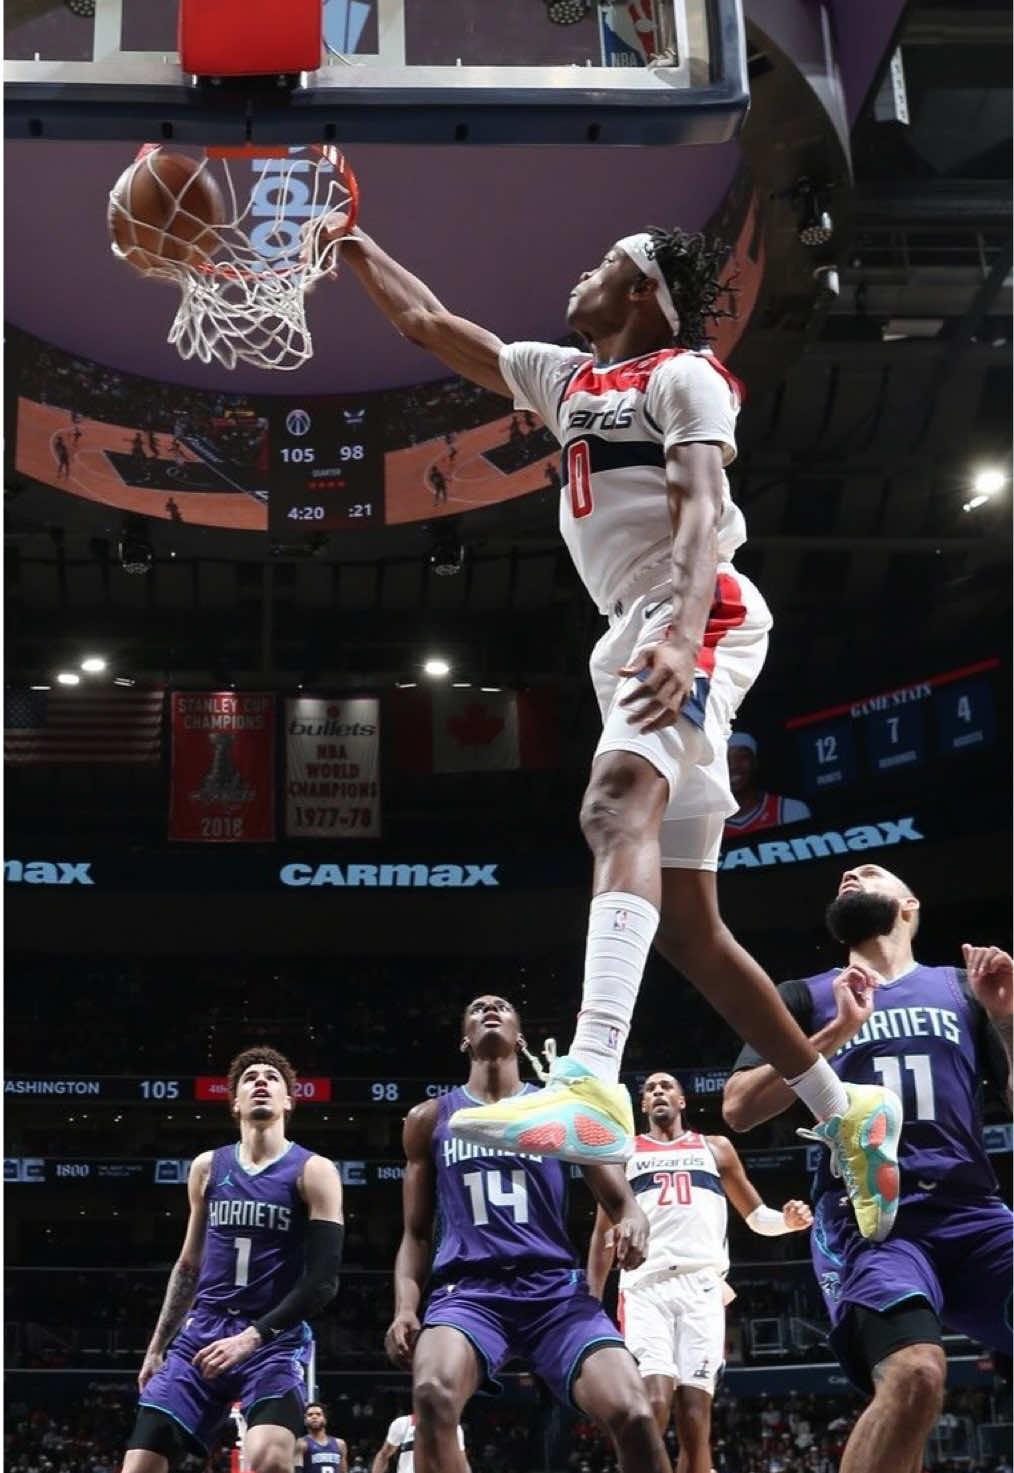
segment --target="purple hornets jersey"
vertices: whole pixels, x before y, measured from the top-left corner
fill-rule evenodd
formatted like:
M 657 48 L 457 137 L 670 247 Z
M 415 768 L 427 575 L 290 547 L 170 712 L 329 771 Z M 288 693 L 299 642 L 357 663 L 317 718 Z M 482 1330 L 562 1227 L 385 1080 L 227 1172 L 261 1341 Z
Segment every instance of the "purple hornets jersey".
M 565 1227 L 566 1166 L 558 1160 L 479 1147 L 450 1137 L 447 1122 L 454 1111 L 483 1103 L 458 1086 L 440 1099 L 431 1141 L 436 1174 L 438 1242 L 432 1269 L 433 1282 L 440 1283 L 468 1274 L 482 1274 L 507 1263 L 533 1268 L 576 1267 L 576 1257 Z M 525 1093 L 535 1086 L 525 1085 Z
M 304 1439 L 304 1450 L 302 1463 L 303 1473 L 344 1473 L 344 1462 L 338 1440 L 329 1434 L 322 1443 L 307 1433 Z
M 956 968 L 915 965 L 908 973 L 875 989 L 873 1012 L 854 1036 L 828 1060 L 839 1077 L 853 1083 L 882 1085 L 894 1090 L 904 1104 L 904 1122 L 898 1151 L 903 1201 L 928 1195 L 946 1180 L 948 1192 L 963 1194 L 995 1191 L 998 1185 L 984 1147 L 979 1102 L 983 1062 L 979 1056 L 984 1013 L 963 985 Z M 837 1012 L 833 992 L 836 969 L 805 980 L 812 1002 L 810 1032 L 816 1032 L 832 1020 Z M 814 1198 L 842 1188 L 830 1175 L 828 1154 L 821 1150 L 814 1186 Z
M 305 1162 L 313 1153 L 291 1142 L 279 1157 L 255 1171 L 240 1165 L 238 1143 L 214 1150 L 205 1193 L 207 1227 L 194 1308 L 214 1314 L 232 1313 L 253 1321 L 281 1302 L 303 1273 L 307 1210 L 297 1188 Z

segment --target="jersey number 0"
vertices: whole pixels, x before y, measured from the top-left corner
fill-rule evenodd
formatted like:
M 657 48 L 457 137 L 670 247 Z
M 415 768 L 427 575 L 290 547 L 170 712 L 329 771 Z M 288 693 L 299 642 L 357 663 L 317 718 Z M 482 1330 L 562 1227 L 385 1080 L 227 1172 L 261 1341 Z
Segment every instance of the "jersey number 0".
M 567 478 L 573 519 L 580 519 L 590 514 L 593 509 L 589 447 L 587 440 L 577 440 L 567 446 Z

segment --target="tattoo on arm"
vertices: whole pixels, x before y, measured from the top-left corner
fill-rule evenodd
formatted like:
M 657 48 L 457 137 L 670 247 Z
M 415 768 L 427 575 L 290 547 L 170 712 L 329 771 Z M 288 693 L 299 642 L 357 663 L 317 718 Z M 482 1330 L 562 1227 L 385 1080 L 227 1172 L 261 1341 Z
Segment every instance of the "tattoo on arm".
M 198 1277 L 197 1267 L 178 1261 L 172 1270 L 160 1314 L 152 1336 L 150 1348 L 162 1353 L 179 1328 L 193 1301 Z

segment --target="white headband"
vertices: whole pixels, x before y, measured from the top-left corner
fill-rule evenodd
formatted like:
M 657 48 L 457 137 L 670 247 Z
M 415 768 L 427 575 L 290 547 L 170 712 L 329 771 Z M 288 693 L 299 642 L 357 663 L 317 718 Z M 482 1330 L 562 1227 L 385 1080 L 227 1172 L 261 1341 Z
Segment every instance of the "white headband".
M 679 318 L 668 286 L 654 256 L 654 242 L 649 232 L 641 232 L 623 238 L 616 242 L 616 248 L 625 252 L 642 273 L 656 283 L 656 297 L 659 307 L 675 334 L 679 327 Z

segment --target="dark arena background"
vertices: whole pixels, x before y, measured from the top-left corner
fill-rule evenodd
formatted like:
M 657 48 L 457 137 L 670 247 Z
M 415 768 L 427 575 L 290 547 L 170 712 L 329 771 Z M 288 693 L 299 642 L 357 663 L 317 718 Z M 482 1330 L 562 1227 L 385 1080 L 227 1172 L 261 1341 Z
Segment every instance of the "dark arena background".
M 563 340 L 566 292 L 616 238 L 653 223 L 716 230 L 736 249 L 737 316 L 720 321 L 715 350 L 748 385 L 730 483 L 750 535 L 736 562 L 762 589 L 776 620 L 766 667 L 736 721 L 754 758 L 739 828 L 727 831 L 718 883 L 726 920 L 778 982 L 836 964 L 822 915 L 848 865 L 874 861 L 902 875 L 923 902 L 918 957 L 960 966 L 962 942 L 1010 947 L 1011 754 L 1011 12 L 996 0 L 746 0 L 742 87 L 716 50 L 657 118 L 636 88 L 653 77 L 604 27 L 629 7 L 546 0 L 325 0 L 325 66 L 269 95 L 182 86 L 172 0 L 10 0 L 5 9 L 6 174 L 5 753 L 6 788 L 5 1461 L 10 1473 L 117 1473 L 134 1416 L 137 1375 L 184 1229 L 189 1160 L 233 1137 L 222 1078 L 231 1057 L 251 1043 L 280 1048 L 301 1075 L 292 1135 L 340 1165 L 347 1231 L 339 1297 L 316 1322 L 315 1388 L 356 1473 L 366 1473 L 412 1389 L 383 1353 L 401 1219 L 402 1123 L 408 1107 L 463 1080 L 459 1015 L 477 992 L 499 992 L 518 1005 L 529 1041 L 568 1040 L 580 992 L 590 870 L 577 813 L 599 726 L 586 660 L 602 625 L 557 535 L 558 449 L 536 417 L 444 371 L 385 324 L 351 278 L 322 284 L 307 300 L 315 354 L 289 375 L 182 359 L 166 341 L 177 299 L 110 254 L 106 195 L 144 140 L 210 141 L 339 141 L 357 170 L 362 224 L 457 311 L 510 339 Z M 832 1473 L 863 1403 L 835 1362 L 804 1236 L 761 1239 L 730 1212 L 732 1302 L 711 1442 L 715 1473 Z M 630 1089 L 659 1067 L 680 1077 L 694 1129 L 725 1133 L 720 1093 L 740 1043 L 684 980 L 653 955 L 623 1065 Z M 462 1417 L 473 1473 L 611 1473 L 609 1443 L 514 1366 L 500 1398 L 474 1397 Z M 1011 1365 L 977 1344 L 949 1334 L 947 1399 L 924 1453 L 936 1473 L 1011 1473 Z M 769 1204 L 807 1195 L 811 1160 L 792 1113 L 736 1139 L 749 1174 Z M 1007 1202 L 1011 1191 L 1011 1123 L 1002 1101 L 986 1098 L 986 1140 Z M 430 76 L 403 106 L 367 95 L 387 63 Z M 594 1212 L 590 1193 L 573 1181 L 569 1225 L 583 1262 Z M 737 6 L 687 2 L 688 20 L 737 36 Z M 574 91 L 604 47 L 615 65 L 595 100 Z M 274 166 L 269 153 L 236 161 L 248 190 Z M 229 1423 L 208 1467 L 241 1466 Z M 488 69 L 472 92 L 454 93 L 457 61 Z M 528 89 L 488 109 L 511 66 Z M 343 92 L 357 63 L 365 105 Z

